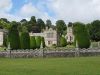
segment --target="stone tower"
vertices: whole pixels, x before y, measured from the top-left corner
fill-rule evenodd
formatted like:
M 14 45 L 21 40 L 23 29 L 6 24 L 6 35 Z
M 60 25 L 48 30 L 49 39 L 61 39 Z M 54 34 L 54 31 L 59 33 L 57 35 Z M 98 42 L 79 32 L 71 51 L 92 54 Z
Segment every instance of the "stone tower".
M 74 41 L 73 29 L 73 25 L 70 21 L 67 27 L 67 32 L 66 39 L 68 43 L 73 43 Z

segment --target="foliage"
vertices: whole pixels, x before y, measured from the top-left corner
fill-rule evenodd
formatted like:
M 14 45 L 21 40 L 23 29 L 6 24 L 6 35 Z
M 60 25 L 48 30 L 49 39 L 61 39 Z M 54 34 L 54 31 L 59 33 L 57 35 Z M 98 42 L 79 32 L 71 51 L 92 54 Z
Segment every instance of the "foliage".
M 29 22 L 28 23 L 28 31 L 31 32 L 33 31 L 34 32 L 33 30 L 35 25 L 36 27 L 36 20 L 35 16 L 32 16 Z
M 60 45 L 61 47 L 65 47 L 67 44 L 67 42 L 65 38 L 63 37 L 61 37 L 60 40 Z
M 51 20 L 46 20 L 46 25 L 49 29 L 52 25 L 52 24 Z
M 30 39 L 30 47 L 31 49 L 35 49 L 36 47 L 36 43 L 35 36 L 31 36 Z
M 8 38 L 7 34 L 3 34 L 3 46 L 6 47 L 8 46 Z
M 64 21 L 62 20 L 58 20 L 56 23 L 57 35 L 57 43 L 58 47 L 60 44 L 60 40 L 59 40 L 61 37 L 63 33 L 64 35 L 64 31 L 68 28 L 67 27 Z
M 30 49 L 30 40 L 29 33 L 27 32 L 22 32 L 20 37 L 21 43 L 21 48 L 24 49 Z
M 85 24 L 79 22 L 75 22 L 77 23 L 74 23 L 73 32 L 75 36 L 75 41 L 77 41 L 79 49 L 80 48 L 89 48 L 90 46 L 90 38 L 87 30 L 85 26 Z
M 35 37 L 36 41 L 36 47 L 39 48 L 40 48 L 41 44 L 41 36 L 37 36 Z
M 37 22 L 37 26 L 39 27 L 40 31 L 41 33 L 44 28 L 45 30 L 45 24 L 42 19 L 38 19 Z
M 89 30 L 90 37 L 92 41 L 100 41 L 100 20 L 96 20 L 94 21 L 90 24 L 87 24 L 88 32 Z
M 22 49 L 30 49 L 30 37 L 28 32 L 26 28 L 27 27 L 24 27 L 22 32 L 20 36 L 21 46 Z
M 64 21 L 62 20 L 58 20 L 56 23 L 57 32 L 61 35 L 63 34 L 63 33 L 67 28 L 67 27 Z
M 9 31 L 8 36 L 9 41 L 10 43 L 11 49 L 20 49 L 20 40 L 19 33 L 17 27 L 17 23 L 16 22 L 12 22 L 11 25 L 12 26 Z
M 8 31 L 11 27 L 10 22 L 7 21 L 9 20 L 4 19 L 0 19 L 0 29 L 8 29 Z
M 41 42 L 43 46 L 44 49 L 45 46 L 45 41 L 44 37 L 41 37 Z

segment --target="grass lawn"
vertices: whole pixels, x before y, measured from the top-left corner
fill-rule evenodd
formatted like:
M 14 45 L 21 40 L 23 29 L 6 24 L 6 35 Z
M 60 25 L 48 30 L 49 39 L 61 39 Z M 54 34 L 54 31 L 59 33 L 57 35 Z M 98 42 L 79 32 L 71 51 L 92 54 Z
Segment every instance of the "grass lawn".
M 19 58 L 21 59 L 16 58 L 18 59 L 2 58 L 0 58 L 0 75 L 100 75 L 100 57 L 82 57 L 78 58 L 44 58 L 46 59 L 39 58 L 35 59 L 37 58 L 25 59 L 25 58 L 23 59 Z

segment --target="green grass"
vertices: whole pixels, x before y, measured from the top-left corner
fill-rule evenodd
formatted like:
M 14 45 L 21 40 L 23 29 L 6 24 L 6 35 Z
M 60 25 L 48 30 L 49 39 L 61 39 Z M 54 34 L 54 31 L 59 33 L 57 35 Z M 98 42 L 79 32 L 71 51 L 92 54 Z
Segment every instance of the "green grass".
M 0 47 L 0 51 L 2 51 L 7 48 L 3 47 Z
M 41 59 L 43 58 L 31 59 L 15 59 L 11 58 L 13 59 L 7 58 L 0 58 L 0 75 L 100 75 L 100 57 L 82 57 L 80 58 L 49 58 Z

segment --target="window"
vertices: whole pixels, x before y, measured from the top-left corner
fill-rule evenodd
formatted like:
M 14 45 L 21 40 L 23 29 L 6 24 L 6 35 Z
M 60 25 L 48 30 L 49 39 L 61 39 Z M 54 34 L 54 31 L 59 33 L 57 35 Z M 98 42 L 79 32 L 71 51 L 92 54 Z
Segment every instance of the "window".
M 53 38 L 53 33 L 47 33 L 47 38 Z
M 70 36 L 70 41 L 74 40 L 72 39 L 74 38 Z
M 48 45 L 52 44 L 52 41 L 48 41 Z

